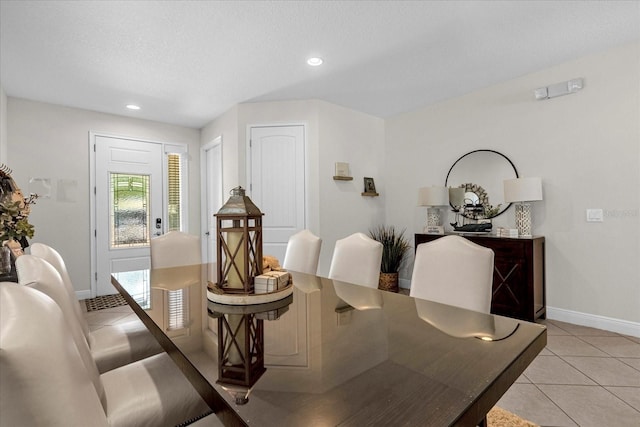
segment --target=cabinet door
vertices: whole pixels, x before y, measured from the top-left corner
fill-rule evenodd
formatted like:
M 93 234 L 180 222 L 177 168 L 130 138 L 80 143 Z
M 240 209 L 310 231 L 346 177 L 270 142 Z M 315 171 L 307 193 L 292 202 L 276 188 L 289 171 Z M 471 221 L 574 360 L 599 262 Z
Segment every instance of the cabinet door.
M 524 318 L 528 318 L 528 309 L 531 303 L 528 296 L 526 274 L 525 270 L 526 262 L 523 258 L 510 258 L 496 257 L 494 263 L 493 289 L 492 302 L 492 313 L 511 317 Z

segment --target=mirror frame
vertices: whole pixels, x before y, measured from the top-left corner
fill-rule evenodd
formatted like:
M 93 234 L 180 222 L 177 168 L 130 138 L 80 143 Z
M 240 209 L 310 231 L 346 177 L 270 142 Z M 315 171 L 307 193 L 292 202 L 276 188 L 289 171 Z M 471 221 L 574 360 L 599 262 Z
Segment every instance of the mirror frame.
M 496 154 L 502 157 L 510 164 L 513 169 L 515 173 L 515 177 L 518 178 L 519 176 L 517 169 L 513 163 L 508 157 L 501 153 L 497 151 L 488 149 L 477 149 L 469 152 L 463 155 L 456 160 L 451 167 L 448 172 L 445 181 L 445 186 L 449 188 L 449 178 L 452 171 L 459 162 L 466 157 L 475 153 L 486 152 Z M 486 219 L 494 218 L 500 215 L 509 209 L 512 203 L 509 203 L 505 208 L 500 210 L 497 214 L 490 217 L 486 217 Z M 482 188 L 482 183 L 463 183 L 457 186 L 461 188 L 463 184 L 464 185 L 474 184 Z M 462 212 L 461 215 L 466 217 Z M 485 196 L 488 197 L 485 192 Z M 453 208 L 453 205 L 449 205 Z

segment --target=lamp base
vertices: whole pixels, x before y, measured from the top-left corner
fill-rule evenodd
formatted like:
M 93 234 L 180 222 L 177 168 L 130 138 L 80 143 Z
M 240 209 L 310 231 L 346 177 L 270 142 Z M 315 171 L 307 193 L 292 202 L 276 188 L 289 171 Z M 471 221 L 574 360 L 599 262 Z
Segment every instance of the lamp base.
M 515 219 L 516 225 L 518 232 L 519 237 L 532 237 L 532 223 L 531 204 L 527 203 L 518 203 L 515 207 Z
M 441 224 L 441 210 L 436 207 L 427 207 L 427 223 L 423 230 L 424 233 L 429 234 L 444 234 L 444 228 Z
M 442 225 L 441 224 L 441 212 L 439 208 L 432 207 L 428 207 L 427 210 L 427 227 L 438 226 Z

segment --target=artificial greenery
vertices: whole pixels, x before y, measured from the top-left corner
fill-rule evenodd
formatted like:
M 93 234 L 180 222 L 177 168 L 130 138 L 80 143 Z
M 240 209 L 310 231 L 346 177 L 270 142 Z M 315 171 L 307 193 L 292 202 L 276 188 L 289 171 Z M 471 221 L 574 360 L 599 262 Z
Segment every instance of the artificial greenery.
M 25 238 L 32 238 L 35 232 L 33 225 L 28 222 L 28 207 L 36 197 L 32 197 L 23 201 L 18 201 L 6 200 L 0 204 L 0 242 L 12 240 L 21 241 Z
M 394 226 L 379 226 L 369 232 L 370 237 L 383 244 L 383 252 L 381 264 L 381 273 L 394 273 L 398 272 L 405 255 L 410 248 L 409 242 L 404 235 L 404 230 L 398 233 Z

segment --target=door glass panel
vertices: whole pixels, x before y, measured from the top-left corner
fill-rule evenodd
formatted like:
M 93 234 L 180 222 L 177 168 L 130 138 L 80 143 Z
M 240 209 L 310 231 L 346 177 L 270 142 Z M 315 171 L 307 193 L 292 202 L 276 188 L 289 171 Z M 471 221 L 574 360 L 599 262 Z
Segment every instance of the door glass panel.
M 181 231 L 181 159 L 179 154 L 170 154 L 167 156 L 168 160 L 168 227 L 167 231 Z
M 150 233 L 149 226 L 149 219 L 150 215 L 149 208 L 149 176 L 128 174 L 110 173 L 110 248 L 123 248 L 148 246 Z

